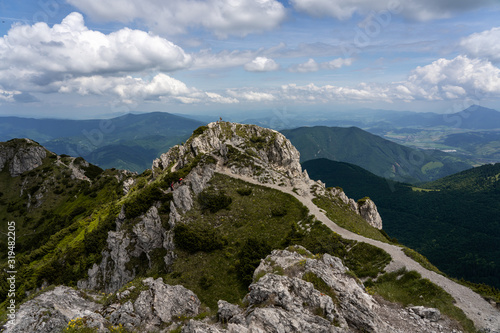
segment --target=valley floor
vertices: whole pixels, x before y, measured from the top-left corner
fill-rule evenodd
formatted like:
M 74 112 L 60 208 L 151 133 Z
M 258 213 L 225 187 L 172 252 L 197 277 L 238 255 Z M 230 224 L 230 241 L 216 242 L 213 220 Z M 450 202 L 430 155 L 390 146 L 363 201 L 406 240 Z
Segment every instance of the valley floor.
M 251 183 L 275 189 L 291 195 L 296 198 L 310 210 L 310 213 L 336 233 L 345 238 L 357 241 L 368 243 L 382 249 L 391 255 L 392 261 L 385 270 L 394 271 L 404 267 L 408 270 L 414 270 L 421 274 L 422 277 L 428 279 L 448 292 L 456 301 L 455 305 L 464 311 L 468 318 L 472 320 L 477 328 L 487 332 L 500 333 L 500 311 L 495 308 L 478 294 L 474 292 L 470 289 L 451 280 L 442 275 L 426 269 L 412 259 L 405 255 L 401 247 L 385 243 L 361 236 L 342 228 L 328 218 L 321 209 L 312 202 L 313 196 L 310 192 L 310 188 L 300 188 L 307 195 L 301 196 L 294 192 L 292 188 L 283 186 L 261 183 L 252 178 L 231 173 L 231 171 L 225 168 L 219 168 L 216 172 Z

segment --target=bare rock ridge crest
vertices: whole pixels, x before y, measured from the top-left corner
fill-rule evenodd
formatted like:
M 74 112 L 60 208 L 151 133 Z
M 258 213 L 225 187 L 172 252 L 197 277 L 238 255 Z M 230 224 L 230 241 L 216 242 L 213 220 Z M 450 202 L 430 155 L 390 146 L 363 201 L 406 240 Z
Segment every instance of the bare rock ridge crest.
M 299 152 L 283 135 L 275 131 L 251 125 L 218 122 L 199 128 L 185 144 L 174 147 L 154 161 L 152 167 L 153 181 L 161 181 L 166 174 L 192 166 L 189 173 L 172 193 L 168 223 L 162 223 L 156 202 L 139 216 L 131 220 L 123 207 L 116 219 L 116 230 L 108 232 L 106 248 L 102 251 L 102 260 L 88 271 L 88 277 L 79 281 L 77 290 L 61 285 L 20 305 L 16 319 L 4 332 L 60 332 L 71 319 L 86 318 L 87 325 L 100 332 L 108 332 L 110 326 L 122 325 L 134 332 L 146 331 L 195 333 L 202 332 L 260 333 L 269 332 L 420 332 L 458 332 L 455 322 L 440 314 L 436 309 L 417 307 L 406 308 L 381 302 L 368 293 L 361 282 L 345 267 L 340 259 L 329 255 L 316 256 L 299 246 L 274 251 L 264 259 L 254 273 L 254 280 L 242 303 L 238 305 L 219 300 L 216 320 L 194 318 L 202 312 L 200 300 L 193 292 L 181 286 L 170 286 L 161 279 L 146 278 L 131 286 L 127 284 L 138 276 L 137 268 L 130 263 L 139 262 L 150 267 L 153 263 L 153 253 L 163 253 L 162 261 L 167 268 L 176 260 L 173 228 L 184 219 L 184 214 L 193 208 L 196 196 L 209 186 L 209 182 L 217 172 L 288 192 L 292 191 L 298 197 L 310 201 L 314 194 L 327 194 L 338 199 L 344 207 L 358 214 L 375 228 L 382 229 L 382 221 L 374 203 L 368 197 L 358 202 L 348 198 L 341 189 L 326 189 L 324 184 L 310 179 L 299 163 Z M 487 325 L 473 318 L 476 325 L 488 332 L 500 333 L 500 318 Z M 115 295 L 117 302 L 105 306 L 99 302 L 101 291 Z M 0 155 L 0 169 L 12 161 L 15 153 Z M 191 319 L 182 325 L 173 319 L 181 316 Z M 128 193 L 135 183 L 131 177 L 124 191 Z M 322 281 L 320 289 L 313 281 Z M 274 274 L 278 270 L 284 274 Z

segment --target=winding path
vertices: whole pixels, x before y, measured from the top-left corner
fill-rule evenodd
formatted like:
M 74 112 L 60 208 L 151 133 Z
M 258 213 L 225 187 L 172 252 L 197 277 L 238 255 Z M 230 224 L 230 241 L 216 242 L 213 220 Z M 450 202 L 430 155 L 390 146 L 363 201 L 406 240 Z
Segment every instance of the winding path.
M 345 238 L 368 243 L 378 247 L 384 250 L 391 255 L 392 260 L 386 269 L 392 271 L 405 267 L 409 270 L 414 270 L 421 274 L 422 277 L 428 279 L 448 292 L 456 301 L 456 306 L 463 310 L 467 317 L 472 320 L 477 328 L 492 333 L 500 333 L 500 311 L 495 308 L 478 294 L 474 292 L 470 289 L 432 271 L 426 269 L 418 263 L 404 254 L 401 247 L 396 246 L 361 236 L 342 228 L 333 222 L 312 202 L 313 196 L 309 195 L 301 196 L 292 191 L 292 188 L 280 186 L 273 184 L 262 183 L 252 178 L 231 173 L 228 169 L 218 167 L 216 172 L 250 183 L 275 189 L 291 195 L 303 203 L 318 220 L 322 222 L 332 230 Z M 303 189 L 309 194 L 309 187 Z

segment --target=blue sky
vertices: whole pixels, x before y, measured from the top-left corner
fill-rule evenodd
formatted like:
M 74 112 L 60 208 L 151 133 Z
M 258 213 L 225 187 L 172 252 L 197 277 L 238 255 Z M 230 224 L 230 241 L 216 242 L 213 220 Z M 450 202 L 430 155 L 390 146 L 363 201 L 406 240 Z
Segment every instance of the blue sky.
M 500 8 L 498 0 L 253 0 L 42 0 L 0 1 L 0 115 L 76 118 L 105 117 L 131 111 L 160 111 L 201 114 L 206 113 L 236 114 L 279 109 L 302 113 L 335 112 L 366 108 L 452 113 L 474 104 L 500 109 Z

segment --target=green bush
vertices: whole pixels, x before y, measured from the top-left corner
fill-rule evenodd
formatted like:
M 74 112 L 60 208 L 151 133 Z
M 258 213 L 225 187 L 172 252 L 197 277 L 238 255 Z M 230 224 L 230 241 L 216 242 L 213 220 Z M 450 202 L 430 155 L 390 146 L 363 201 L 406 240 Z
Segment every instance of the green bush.
M 188 252 L 193 253 L 200 251 L 206 252 L 210 252 L 224 247 L 225 243 L 219 231 L 208 224 L 196 224 L 192 223 L 190 224 L 178 224 L 174 229 L 174 241 L 177 247 Z
M 200 135 L 204 133 L 208 128 L 207 126 L 201 126 L 199 127 L 193 131 L 193 132 L 192 136 L 195 137 Z
M 271 215 L 274 217 L 281 217 L 286 215 L 287 213 L 287 212 L 286 208 L 282 207 L 273 207 L 271 210 Z
M 165 194 L 160 190 L 158 186 L 153 186 L 143 190 L 141 195 L 135 196 L 134 199 L 126 203 L 124 208 L 126 217 L 130 219 L 139 216 L 143 214 L 157 201 L 161 201 L 162 203 L 166 203 L 172 199 L 172 195 Z
M 239 280 L 246 286 L 250 285 L 253 280 L 253 273 L 260 263 L 261 259 L 264 259 L 271 252 L 272 248 L 265 240 L 253 237 L 246 240 L 238 254 L 238 261 L 236 265 L 237 273 Z
M 198 201 L 203 211 L 204 210 L 208 210 L 212 213 L 215 213 L 222 209 L 227 209 L 232 202 L 232 198 L 226 195 L 224 191 L 218 191 L 212 188 L 209 188 L 199 193 L 198 197 Z
M 244 196 L 248 196 L 252 194 L 252 189 L 250 188 L 239 188 L 236 191 L 239 195 Z

